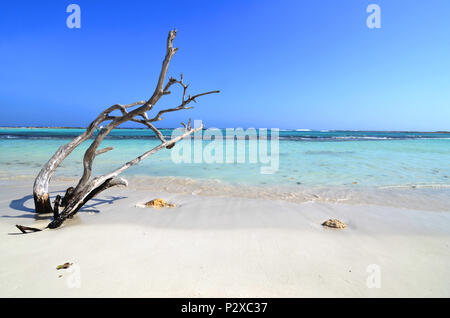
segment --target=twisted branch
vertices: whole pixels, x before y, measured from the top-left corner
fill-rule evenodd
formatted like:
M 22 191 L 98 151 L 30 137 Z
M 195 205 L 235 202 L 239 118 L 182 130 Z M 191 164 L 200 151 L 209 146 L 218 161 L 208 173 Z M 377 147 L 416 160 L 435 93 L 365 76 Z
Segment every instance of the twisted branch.
M 192 102 L 196 102 L 196 98 L 215 93 L 220 93 L 216 90 L 186 97 L 188 85 L 184 83 L 182 73 L 179 80 L 170 77 L 165 86 L 164 83 L 170 62 L 177 50 L 173 46 L 173 42 L 176 36 L 176 30 L 171 30 L 167 36 L 166 53 L 154 92 L 147 101 L 140 101 L 125 105 L 115 104 L 104 110 L 88 127 L 85 132 L 60 148 L 43 167 L 35 181 L 33 191 L 35 202 L 36 212 L 53 212 L 54 220 L 46 227 L 51 228 L 59 227 L 68 217 L 72 217 L 85 203 L 99 193 L 113 186 L 127 186 L 127 181 L 116 177 L 125 170 L 137 164 L 147 157 L 164 148 L 170 149 L 180 140 L 204 127 L 192 128 L 190 118 L 188 125 L 184 124 L 185 131 L 182 135 L 166 140 L 162 133 L 151 123 L 161 120 L 163 114 L 180 110 L 194 108 L 186 106 Z M 110 173 L 92 178 L 92 166 L 96 156 L 111 151 L 112 147 L 97 149 L 106 136 L 116 127 L 128 121 L 136 122 L 144 125 L 153 131 L 161 143 L 152 149 L 147 151 L 138 157 L 122 165 Z M 86 151 L 83 158 L 83 173 L 77 185 L 69 188 L 62 199 L 59 195 L 52 210 L 48 192 L 48 183 L 54 171 L 69 154 L 82 142 L 92 137 L 94 133 L 102 123 L 108 121 L 107 125 L 101 128 Z M 154 117 L 149 118 L 147 112 L 152 110 L 154 106 L 162 96 L 171 94 L 170 88 L 175 84 L 181 85 L 183 89 L 180 106 L 161 110 Z M 35 230 L 33 228 L 29 228 L 17 225 L 22 232 Z M 115 110 L 120 111 L 120 115 L 110 115 Z M 64 207 L 63 211 L 59 214 L 59 207 Z

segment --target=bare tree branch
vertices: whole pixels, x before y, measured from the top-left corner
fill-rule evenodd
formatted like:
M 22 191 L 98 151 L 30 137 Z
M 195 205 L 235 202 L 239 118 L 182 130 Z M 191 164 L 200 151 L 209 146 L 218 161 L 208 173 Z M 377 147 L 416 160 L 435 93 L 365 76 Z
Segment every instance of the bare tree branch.
M 173 47 L 173 41 L 176 35 L 176 29 L 169 32 L 167 40 L 167 48 L 166 55 L 164 59 L 156 88 L 151 98 L 141 106 L 128 113 L 122 111 L 123 116 L 115 118 L 114 120 L 101 130 L 85 153 L 83 161 L 84 171 L 83 169 L 83 174 L 78 184 L 75 188 L 75 193 L 79 192 L 84 187 L 85 187 L 92 174 L 92 165 L 95 158 L 95 152 L 97 148 L 106 136 L 115 128 L 121 124 L 132 119 L 134 117 L 142 114 L 152 109 L 154 105 L 163 95 L 163 87 L 165 78 L 168 70 L 169 64 L 174 54 L 176 53 L 177 49 Z
M 105 153 L 114 149 L 113 147 L 108 147 L 98 150 L 95 152 L 95 156 L 97 156 L 101 154 Z
M 176 30 L 171 30 L 168 35 L 166 45 L 166 54 L 162 64 L 161 69 L 155 89 L 151 97 L 146 101 L 140 101 L 124 105 L 116 104 L 104 110 L 88 127 L 85 132 L 67 144 L 60 147 L 44 166 L 36 178 L 33 189 L 33 194 L 37 213 L 53 213 L 54 218 L 47 228 L 55 228 L 60 226 L 67 218 L 71 217 L 88 201 L 101 192 L 111 187 L 118 186 L 127 186 L 127 181 L 117 177 L 120 173 L 137 164 L 147 157 L 164 148 L 170 149 L 180 140 L 199 130 L 204 127 L 192 128 L 190 118 L 187 125 L 183 123 L 185 128 L 184 133 L 167 141 L 160 130 L 154 126 L 152 122 L 161 120 L 164 113 L 193 108 L 186 106 L 198 97 L 220 92 L 216 90 L 186 97 L 188 85 L 184 83 L 183 74 L 180 75 L 180 80 L 170 77 L 165 86 L 164 84 L 170 62 L 177 50 L 173 46 L 173 42 L 176 36 Z M 91 179 L 93 162 L 97 156 L 114 149 L 110 147 L 98 149 L 105 137 L 115 128 L 124 123 L 129 121 L 143 124 L 154 132 L 161 144 L 145 152 L 138 157 L 124 164 L 111 172 Z M 94 132 L 98 132 L 85 153 L 83 159 L 83 174 L 75 187 L 69 187 L 62 199 L 58 194 L 53 208 L 51 207 L 48 186 L 51 177 L 56 169 L 67 156 L 81 143 L 94 136 Z M 161 97 L 171 93 L 169 89 L 176 84 L 180 85 L 183 89 L 180 106 L 161 110 L 154 117 L 150 118 L 147 113 L 152 110 Z M 17 225 L 18 229 L 24 233 L 28 231 L 41 231 L 38 229 Z M 111 115 L 115 111 L 119 111 L 121 115 Z M 64 207 L 63 211 L 59 214 L 59 207 Z M 105 127 L 99 126 L 106 121 Z
M 162 133 L 154 126 L 149 122 L 147 120 L 148 120 L 148 116 L 146 120 L 145 118 L 145 116 L 143 120 L 136 119 L 132 119 L 132 121 L 140 123 L 146 126 L 152 130 L 156 135 L 162 143 L 166 142 L 166 141 Z
M 139 105 L 145 104 L 145 101 L 141 101 L 125 105 L 116 104 L 106 109 L 93 121 L 90 124 L 84 133 L 75 138 L 70 142 L 60 147 L 57 151 L 47 162 L 40 171 L 34 182 L 33 189 L 33 194 L 36 213 L 48 213 L 52 212 L 48 190 L 49 182 L 54 172 L 68 155 L 83 142 L 92 137 L 97 128 L 105 121 L 110 119 L 110 113 L 116 110 L 123 112 L 128 108 Z
M 220 93 L 220 91 L 216 90 L 199 94 L 193 96 L 188 98 L 188 99 L 183 101 L 179 106 L 172 108 L 162 110 L 158 112 L 156 116 L 146 121 L 151 122 L 153 122 L 162 120 L 161 116 L 165 113 L 176 111 L 184 109 L 190 109 L 194 107 L 186 107 L 189 103 L 193 101 L 195 102 L 195 99 L 202 96 L 215 93 Z
M 42 229 L 41 229 L 30 227 L 20 225 L 16 225 L 16 226 L 23 234 L 30 233 L 26 231 L 35 232 L 42 231 Z
M 195 132 L 202 129 L 204 127 L 202 126 L 195 129 L 191 129 L 183 133 L 183 134 L 163 143 L 144 153 L 138 157 L 124 164 L 110 173 L 95 177 L 78 195 L 78 197 L 73 197 L 72 202 L 65 207 L 64 211 L 59 214 L 58 218 L 55 218 L 48 226 L 48 228 L 55 228 L 60 226 L 68 217 L 72 216 L 90 199 L 102 191 L 113 186 L 120 185 L 127 185 L 126 181 L 122 179 L 115 179 L 120 173 L 137 164 L 147 157 L 166 147 L 166 148 L 172 146 L 178 141 Z

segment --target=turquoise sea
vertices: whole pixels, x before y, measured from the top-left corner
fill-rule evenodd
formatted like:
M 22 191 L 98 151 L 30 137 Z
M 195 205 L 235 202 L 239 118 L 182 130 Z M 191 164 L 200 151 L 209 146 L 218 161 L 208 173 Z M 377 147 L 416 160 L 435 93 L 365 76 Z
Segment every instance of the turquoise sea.
M 397 188 L 442 190 L 439 200 L 445 199 L 450 206 L 450 197 L 446 197 L 450 186 L 450 133 L 339 131 L 331 131 L 279 130 L 279 168 L 274 174 L 260 174 L 260 168 L 267 165 L 260 162 L 252 163 L 248 159 L 243 163 L 208 163 L 202 162 L 174 163 L 171 156 L 171 150 L 164 149 L 128 170 L 122 175 L 130 177 L 146 176 L 151 177 L 174 177 L 181 179 L 213 181 L 229 185 L 257 186 L 261 189 L 279 189 L 285 187 L 291 189 L 325 188 L 329 189 L 378 189 Z M 0 178 L 7 179 L 34 177 L 46 161 L 59 147 L 81 133 L 84 129 L 28 128 L 0 128 Z M 94 166 L 94 173 L 104 173 L 156 146 L 159 142 L 151 131 L 140 129 L 117 129 L 103 142 L 102 147 L 113 146 L 114 150 L 97 157 Z M 82 171 L 82 155 L 90 142 L 86 142 L 68 157 L 57 171 L 54 177 L 78 177 Z M 172 133 L 172 129 L 162 129 L 163 134 L 169 137 Z M 183 145 L 181 141 L 172 151 L 176 151 Z M 203 148 L 212 141 L 202 140 Z M 246 144 L 247 154 L 249 149 L 249 140 Z M 271 142 L 268 146 L 269 155 Z

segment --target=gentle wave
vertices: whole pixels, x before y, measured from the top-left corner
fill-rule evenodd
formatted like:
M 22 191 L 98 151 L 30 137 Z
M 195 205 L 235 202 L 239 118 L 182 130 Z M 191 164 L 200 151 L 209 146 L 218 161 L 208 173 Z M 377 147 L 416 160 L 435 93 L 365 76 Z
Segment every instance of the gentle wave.
M 287 136 L 279 136 L 278 140 L 287 141 L 306 141 L 329 142 L 359 141 L 378 141 L 401 140 L 450 140 L 450 138 L 419 137 L 399 137 L 395 138 L 379 137 L 317 137 L 313 136 L 309 137 Z M 0 135 L 0 139 L 12 139 L 35 140 L 69 140 L 74 138 L 79 135 L 53 136 L 8 136 Z M 159 139 L 155 136 L 108 136 L 104 139 L 109 140 L 156 140 Z M 228 137 L 224 136 L 223 139 L 225 140 L 236 139 L 235 137 Z M 170 138 L 170 135 L 165 135 L 166 138 Z M 209 138 L 204 140 L 210 140 Z
M 282 186 L 274 187 L 230 184 L 217 179 L 199 179 L 176 177 L 125 176 L 129 183 L 129 191 L 140 190 L 175 193 L 189 195 L 225 197 L 240 197 L 252 199 L 277 200 L 299 203 L 341 203 L 359 205 L 364 204 L 433 211 L 450 211 L 450 202 L 448 198 L 450 194 L 450 186 L 432 190 L 405 188 L 405 185 L 399 185 L 379 188 L 373 187 L 354 188 L 349 186 L 331 187 Z M 56 177 L 53 180 L 55 188 L 63 190 L 69 185 L 77 182 L 78 178 Z M 23 182 L 32 183 L 33 177 L 20 175 L 12 177 L 0 177 L 0 183 L 9 184 L 8 182 Z
M 428 137 L 422 137 L 424 136 L 416 137 L 407 137 L 403 136 L 391 137 L 382 137 L 360 136 L 279 136 L 279 140 L 302 141 L 361 141 L 368 140 L 366 141 L 377 140 L 446 140 L 450 139 L 450 138 Z
M 429 139 L 450 140 L 450 133 L 446 132 L 427 133 L 413 132 L 379 132 L 357 131 L 343 131 L 325 130 L 315 131 L 307 129 L 298 129 L 294 130 L 279 130 L 278 134 L 280 140 L 298 141 L 347 141 L 380 140 L 388 141 L 393 140 Z M 20 128 L 0 128 L 0 139 L 69 139 L 74 138 L 84 132 L 84 129 L 66 129 Z M 151 130 L 137 129 L 114 129 L 107 137 L 107 139 L 156 139 L 156 135 Z M 173 129 L 161 129 L 164 136 L 168 137 L 172 135 Z M 229 136 L 223 128 L 219 131 L 225 139 L 235 138 L 234 135 Z M 259 130 L 252 130 L 261 138 L 266 135 L 259 135 Z M 271 137 L 272 131 L 268 129 L 267 137 Z M 244 136 L 242 132 L 235 132 L 240 136 Z
M 412 189 L 416 188 L 420 189 L 424 189 L 428 188 L 433 189 L 445 189 L 450 188 L 450 184 L 409 184 L 405 185 L 399 185 L 381 186 L 377 188 L 380 189 Z

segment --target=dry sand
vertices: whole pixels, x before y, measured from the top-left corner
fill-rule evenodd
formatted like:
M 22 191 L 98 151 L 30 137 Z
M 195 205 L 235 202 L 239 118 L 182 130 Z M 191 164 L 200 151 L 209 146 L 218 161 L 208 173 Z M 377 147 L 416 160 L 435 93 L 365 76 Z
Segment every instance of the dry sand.
M 284 201 L 190 195 L 121 188 L 109 190 L 88 204 L 74 219 L 69 221 L 60 229 L 22 235 L 13 225 L 45 226 L 49 217 L 37 216 L 32 212 L 31 183 L 27 180 L 2 182 L 0 195 L 0 297 L 354 297 L 450 297 L 450 212 L 421 211 L 371 205 L 352 205 L 310 202 L 298 204 Z M 154 209 L 139 208 L 134 205 L 159 197 L 177 204 L 176 208 Z M 320 223 L 330 218 L 336 218 L 348 224 L 344 230 L 323 228 Z M 371 281 L 378 274 L 366 272 L 368 268 L 380 268 L 380 288 L 368 288 L 367 280 Z M 56 266 L 67 262 L 74 263 L 70 269 L 56 270 Z M 63 190 L 66 185 L 59 183 L 53 188 Z

